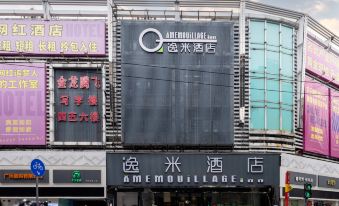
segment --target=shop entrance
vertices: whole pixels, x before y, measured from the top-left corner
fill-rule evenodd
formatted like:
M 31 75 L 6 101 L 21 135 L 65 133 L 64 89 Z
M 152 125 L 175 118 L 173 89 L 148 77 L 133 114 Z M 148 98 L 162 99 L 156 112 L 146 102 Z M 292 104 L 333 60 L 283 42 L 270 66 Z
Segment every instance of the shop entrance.
M 270 206 L 272 201 L 271 196 L 268 191 L 264 191 L 255 189 L 251 189 L 251 192 L 247 189 L 241 190 L 243 189 L 229 190 L 231 189 L 223 190 L 207 190 L 199 189 L 175 190 L 153 189 L 145 189 L 144 191 L 134 192 L 117 192 L 117 205 L 128 206 Z
M 154 192 L 154 205 L 161 206 L 260 206 L 269 205 L 268 202 L 269 202 L 267 194 L 263 193 L 258 193 L 228 192 L 203 192 L 199 193 L 195 192 L 186 192 L 179 191 L 175 192 Z

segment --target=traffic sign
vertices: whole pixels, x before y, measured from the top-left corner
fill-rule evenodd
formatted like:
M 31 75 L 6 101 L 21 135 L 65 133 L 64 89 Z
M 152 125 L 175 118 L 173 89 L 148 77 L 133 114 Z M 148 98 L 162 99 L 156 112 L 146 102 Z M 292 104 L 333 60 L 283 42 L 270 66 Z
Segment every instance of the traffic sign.
M 293 189 L 291 185 L 289 184 L 285 184 L 285 192 L 288 193 Z
M 33 161 L 32 159 L 31 166 L 31 171 L 35 176 L 39 177 L 44 175 L 45 171 L 45 167 L 44 163 L 40 160 L 38 159 L 34 159 Z

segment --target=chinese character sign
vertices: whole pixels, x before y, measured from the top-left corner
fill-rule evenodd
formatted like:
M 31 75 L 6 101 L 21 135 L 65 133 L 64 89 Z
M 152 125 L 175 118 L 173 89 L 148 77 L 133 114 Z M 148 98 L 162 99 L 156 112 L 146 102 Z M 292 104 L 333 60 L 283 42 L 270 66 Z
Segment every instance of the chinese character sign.
M 331 136 L 330 152 L 331 156 L 334 157 L 339 158 L 339 93 L 334 91 L 335 90 L 331 90 L 331 96 L 330 94 L 331 102 L 331 111 L 330 115 L 331 121 L 331 133 L 330 131 Z
M 313 81 L 309 78 L 306 78 L 305 87 L 305 92 L 304 115 L 304 147 L 305 151 L 326 155 L 329 155 L 329 120 L 328 116 L 329 108 L 328 110 L 329 98 L 329 93 L 328 88 L 324 86 L 317 82 Z
M 56 130 L 55 135 L 55 141 L 60 142 L 102 142 L 102 136 L 102 108 L 101 104 L 102 90 L 101 73 L 96 70 L 83 70 L 85 69 L 77 70 L 70 70 L 56 69 L 55 72 L 55 119 Z
M 0 145 L 45 145 L 45 136 L 46 138 L 45 123 L 46 116 L 45 113 L 45 91 L 46 87 L 45 72 L 45 65 L 42 63 L 27 63 L 23 64 L 15 63 L 9 63 L 7 64 L 0 64 Z
M 131 157 L 127 158 L 124 157 L 123 160 L 123 172 L 126 173 L 139 173 L 139 169 L 138 162 L 135 157 Z
M 205 154 L 201 153 L 197 154 L 192 153 L 188 154 L 168 153 L 157 154 L 153 153 L 111 153 L 107 155 L 107 173 L 112 175 L 107 175 L 107 185 L 116 186 L 133 186 L 137 185 L 140 187 L 160 187 L 164 186 L 169 187 L 189 187 L 212 186 L 241 186 L 239 187 L 274 185 L 273 182 L 279 183 L 279 175 L 275 175 L 279 172 L 279 155 L 260 155 L 243 154 L 239 155 L 229 154 Z
M 105 25 L 104 21 L 54 21 L 24 20 L 2 20 L 0 23 L 0 54 L 12 54 L 22 53 L 52 55 L 80 55 L 84 56 L 99 55 L 105 55 Z
M 339 86 L 339 56 L 338 56 L 331 52 L 326 49 L 315 42 L 308 38 L 307 42 L 306 59 L 306 68 L 309 72 L 313 73 L 326 80 L 334 83 Z

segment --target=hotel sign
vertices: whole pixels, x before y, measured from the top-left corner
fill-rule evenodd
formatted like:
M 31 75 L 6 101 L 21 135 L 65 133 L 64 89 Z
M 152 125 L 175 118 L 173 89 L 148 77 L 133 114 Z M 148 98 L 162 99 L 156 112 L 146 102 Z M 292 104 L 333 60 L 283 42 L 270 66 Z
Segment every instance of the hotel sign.
M 252 155 L 210 154 L 177 154 L 173 153 L 165 154 L 132 154 L 108 154 L 107 159 L 107 185 L 127 187 L 135 186 L 150 187 L 154 186 L 179 187 L 216 186 L 223 186 L 227 187 L 240 186 L 248 187 L 257 186 L 271 185 L 279 182 L 279 177 L 273 176 L 279 172 L 279 155 L 262 155 L 258 154 Z
M 13 55 L 44 55 L 63 56 L 67 55 L 78 56 L 92 56 L 105 55 L 105 21 L 92 20 L 80 21 L 82 20 L 72 21 L 65 20 L 59 21 L 54 20 L 48 21 L 27 19 L 13 19 L 11 20 L 1 20 L 0 25 L 0 54 Z
M 159 30 L 154 28 L 147 28 L 140 33 L 139 38 L 139 44 L 144 51 L 151 53 L 155 52 L 162 53 L 165 51 L 163 45 L 167 42 L 167 51 L 170 53 L 208 53 L 212 54 L 216 52 L 217 39 L 216 35 L 211 35 L 206 32 L 180 32 L 174 31 L 170 32 L 166 32 L 165 39 Z M 155 41 L 156 46 L 154 48 L 150 48 L 143 42 L 144 36 L 149 33 L 153 33 L 158 37 Z

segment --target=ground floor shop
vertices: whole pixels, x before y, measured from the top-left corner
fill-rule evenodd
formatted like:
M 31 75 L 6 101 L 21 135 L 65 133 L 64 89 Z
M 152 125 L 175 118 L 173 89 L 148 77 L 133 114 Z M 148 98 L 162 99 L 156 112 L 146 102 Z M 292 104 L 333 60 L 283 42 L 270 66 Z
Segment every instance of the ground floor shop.
M 106 201 L 102 200 L 89 200 L 69 199 L 60 199 L 46 198 L 42 198 L 40 199 L 39 200 L 40 204 L 44 206 L 107 206 Z M 2 199 L 0 205 L 3 206 L 35 206 L 35 202 L 36 202 L 34 198 L 22 198 L 17 199 Z
M 49 150 L 40 151 L 37 150 L 33 151 L 0 151 L 0 206 L 19 205 L 35 205 L 36 187 L 36 179 L 30 170 L 30 164 L 33 159 L 40 159 L 45 165 L 45 175 L 39 178 L 39 202 L 49 205 L 57 206 L 75 206 L 106 205 L 105 201 L 106 193 L 106 153 L 99 151 L 66 151 Z
M 0 206 L 19 205 L 32 205 L 35 201 L 35 179 L 30 170 L 30 162 L 36 158 L 40 159 L 45 163 L 46 171 L 44 176 L 39 179 L 39 191 L 40 201 L 52 206 L 98 206 L 102 205 L 123 206 L 271 206 L 284 205 L 285 176 L 288 174 L 290 184 L 293 188 L 289 194 L 289 206 L 304 206 L 304 184 L 309 182 L 312 186 L 312 197 L 308 201 L 307 205 L 314 206 L 339 206 L 339 164 L 313 158 L 287 154 L 261 154 L 189 153 L 109 153 L 98 151 L 69 151 L 46 150 L 42 151 L 0 151 Z
M 312 197 L 308 200 L 306 204 L 312 206 L 339 206 L 339 164 L 326 161 L 322 160 L 318 160 L 308 157 L 303 157 L 294 155 L 286 154 L 281 154 L 280 183 L 281 204 L 282 206 L 285 199 L 284 190 L 285 188 L 286 174 L 288 174 L 289 182 L 293 189 L 289 192 L 289 204 L 292 206 L 305 206 L 304 193 L 304 184 L 308 183 L 312 185 Z
M 141 205 L 146 206 L 146 205 L 169 206 L 188 206 L 186 205 L 195 206 L 234 206 L 238 205 L 249 206 L 262 206 L 269 205 L 273 198 L 273 194 L 271 188 L 263 188 L 257 189 L 251 188 L 205 188 L 183 189 L 165 189 L 154 188 L 150 189 L 146 189 L 138 191 L 118 191 L 114 194 L 115 198 L 114 205 Z
M 112 205 L 117 206 L 189 206 L 234 206 L 238 205 L 245 206 L 259 206 L 272 205 L 279 202 L 279 174 L 280 155 L 242 154 L 224 154 L 182 153 L 110 153 L 107 156 L 107 186 L 108 198 Z

